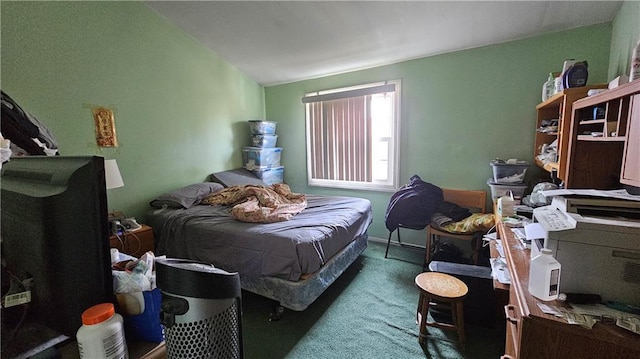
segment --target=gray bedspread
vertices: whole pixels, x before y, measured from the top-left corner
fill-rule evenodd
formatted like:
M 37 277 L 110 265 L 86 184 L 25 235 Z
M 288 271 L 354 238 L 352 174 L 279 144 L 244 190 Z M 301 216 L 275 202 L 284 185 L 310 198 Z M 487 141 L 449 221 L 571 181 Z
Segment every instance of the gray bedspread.
M 229 216 L 230 207 L 224 206 L 195 205 L 187 209 L 166 208 L 153 210 L 148 213 L 147 220 L 152 227 L 158 241 L 156 250 L 156 254 L 170 257 L 191 259 L 209 263 L 227 271 L 240 273 L 241 278 L 245 276 L 258 277 L 275 277 L 293 281 L 299 280 L 301 275 L 314 272 L 355 238 L 364 234 L 372 220 L 371 204 L 369 200 L 351 197 L 307 195 L 308 207 L 288 221 L 263 224 L 239 222 Z

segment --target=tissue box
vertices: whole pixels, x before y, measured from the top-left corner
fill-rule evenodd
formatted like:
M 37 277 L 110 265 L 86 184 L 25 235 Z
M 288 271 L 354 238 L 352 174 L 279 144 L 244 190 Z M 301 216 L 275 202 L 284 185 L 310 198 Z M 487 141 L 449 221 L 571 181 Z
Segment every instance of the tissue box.
M 610 81 L 608 85 L 608 89 L 612 89 L 629 82 L 629 77 L 626 75 L 621 75 Z

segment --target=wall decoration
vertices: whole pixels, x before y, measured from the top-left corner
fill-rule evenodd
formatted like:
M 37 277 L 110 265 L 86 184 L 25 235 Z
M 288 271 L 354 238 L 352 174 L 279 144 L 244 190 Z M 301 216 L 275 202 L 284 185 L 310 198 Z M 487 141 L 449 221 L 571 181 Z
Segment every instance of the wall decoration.
M 116 135 L 114 115 L 112 110 L 102 107 L 95 107 L 93 110 L 93 115 L 95 124 L 96 136 L 96 140 L 99 147 L 118 147 L 117 139 Z

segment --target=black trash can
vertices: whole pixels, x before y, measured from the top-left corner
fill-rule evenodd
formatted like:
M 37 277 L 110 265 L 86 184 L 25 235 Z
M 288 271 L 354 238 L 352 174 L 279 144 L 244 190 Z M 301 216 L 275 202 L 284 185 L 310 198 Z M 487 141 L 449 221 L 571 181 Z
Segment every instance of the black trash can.
M 156 259 L 156 267 L 157 287 L 162 291 L 161 320 L 164 330 L 168 359 L 197 358 L 215 358 L 234 359 L 243 357 L 242 335 L 241 290 L 240 281 L 238 273 L 229 273 L 210 264 L 180 259 Z
M 429 270 L 433 272 L 445 273 L 453 276 L 463 281 L 467 286 L 469 291 L 464 300 L 464 315 L 465 323 L 494 328 L 498 320 L 497 311 L 497 301 L 496 294 L 493 288 L 493 280 L 490 267 L 479 266 L 466 264 L 437 261 L 433 261 L 429 263 Z M 441 319 L 446 316 L 451 316 L 445 311 L 433 311 L 431 314 Z

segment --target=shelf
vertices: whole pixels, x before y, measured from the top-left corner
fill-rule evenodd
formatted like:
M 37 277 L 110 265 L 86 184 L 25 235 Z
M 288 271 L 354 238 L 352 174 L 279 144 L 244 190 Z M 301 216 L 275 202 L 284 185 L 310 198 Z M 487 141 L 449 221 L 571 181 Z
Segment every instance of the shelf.
M 628 83 L 606 91 L 578 100 L 573 103 L 573 107 L 575 110 L 597 105 L 626 96 L 630 94 L 636 93 L 640 92 L 640 81 L 635 81 Z
M 580 141 L 586 141 L 607 142 L 622 142 L 626 141 L 626 136 L 610 137 L 600 137 L 588 135 L 578 135 L 577 138 Z
M 555 162 L 551 162 L 544 164 L 543 167 L 546 171 L 550 172 L 554 171 L 558 171 L 559 167 L 559 163 Z
M 588 90 L 606 88 L 608 84 L 598 84 L 586 86 L 566 89 L 563 91 L 555 94 L 545 101 L 536 105 L 536 129 L 540 129 L 543 123 L 547 123 L 551 120 L 557 120 L 557 128 L 549 129 L 550 132 L 537 132 L 534 139 L 534 158 L 540 154 L 541 150 L 555 141 L 556 153 L 557 162 L 544 164 L 536 160 L 536 165 L 550 173 L 555 172 L 559 180 L 565 180 L 566 174 L 566 167 L 569 143 L 572 109 L 572 103 L 587 96 Z
M 580 125 L 600 124 L 606 123 L 606 120 L 604 119 L 598 119 L 594 120 L 584 120 L 580 121 Z
M 542 168 L 548 172 L 557 171 L 558 171 L 559 167 L 559 165 L 557 162 L 553 162 L 545 163 L 536 158 L 535 157 L 535 162 L 537 166 Z

